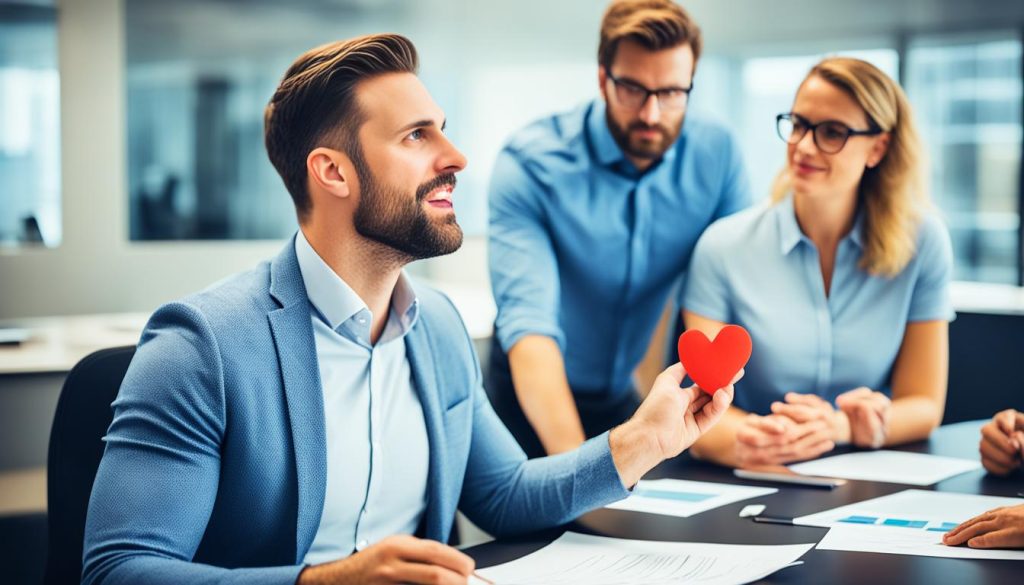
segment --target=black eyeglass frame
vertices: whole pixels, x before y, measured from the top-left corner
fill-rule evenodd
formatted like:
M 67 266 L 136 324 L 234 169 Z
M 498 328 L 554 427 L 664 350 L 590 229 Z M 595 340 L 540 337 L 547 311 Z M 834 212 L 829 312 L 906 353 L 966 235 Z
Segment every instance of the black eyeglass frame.
M 870 129 L 860 130 L 851 128 L 844 123 L 836 120 L 826 120 L 813 124 L 803 117 L 792 112 L 781 113 L 776 116 L 776 128 L 777 134 L 786 144 L 798 144 L 808 132 L 812 132 L 812 137 L 816 147 L 826 154 L 835 154 L 842 151 L 851 136 L 876 136 L 885 132 L 872 122 Z M 819 140 L 817 129 L 829 124 L 837 125 L 845 129 L 845 135 L 839 147 L 834 150 L 824 148 Z M 791 140 L 796 135 L 792 132 L 789 137 L 783 135 L 781 124 L 784 120 L 793 125 L 794 119 L 799 121 L 804 128 L 800 134 Z
M 614 85 L 624 87 L 644 93 L 642 100 L 634 107 L 637 109 L 643 108 L 653 94 L 656 97 L 660 108 L 672 110 L 679 110 L 683 109 L 694 86 L 692 80 L 689 87 L 667 87 L 650 89 L 637 82 L 620 78 L 608 72 L 606 77 L 612 81 Z M 663 92 L 675 92 L 680 91 L 685 95 L 678 107 L 673 106 L 665 107 L 665 102 L 662 97 Z

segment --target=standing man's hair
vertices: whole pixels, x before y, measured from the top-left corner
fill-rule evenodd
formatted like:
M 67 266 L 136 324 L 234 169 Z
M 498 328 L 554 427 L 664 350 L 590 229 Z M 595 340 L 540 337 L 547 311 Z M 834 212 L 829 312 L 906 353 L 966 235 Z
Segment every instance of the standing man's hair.
M 699 27 L 685 10 L 671 0 L 614 0 L 608 7 L 602 19 L 598 52 L 598 63 L 607 70 L 614 60 L 619 43 L 624 40 L 634 41 L 650 51 L 668 49 L 687 44 L 691 47 L 695 64 L 699 58 L 702 48 L 702 35 Z
M 281 177 L 294 202 L 300 221 L 309 213 L 311 202 L 307 187 L 306 159 L 311 151 L 321 146 L 341 150 L 358 166 L 365 166 L 357 134 L 365 118 L 355 98 L 355 88 L 360 81 L 385 73 L 416 73 L 418 66 L 417 52 L 411 41 L 397 34 L 375 34 L 332 43 L 315 48 L 300 56 L 287 71 L 266 108 L 264 118 L 264 139 L 269 158 Z

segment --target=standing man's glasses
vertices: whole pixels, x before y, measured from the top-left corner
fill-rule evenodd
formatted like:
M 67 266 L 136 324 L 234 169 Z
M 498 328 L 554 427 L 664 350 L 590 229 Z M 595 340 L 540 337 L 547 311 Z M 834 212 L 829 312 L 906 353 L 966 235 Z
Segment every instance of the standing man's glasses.
M 693 88 L 693 83 L 688 87 L 670 87 L 654 89 L 650 89 L 636 82 L 619 78 L 609 73 L 606 75 L 614 84 L 617 99 L 624 106 L 631 109 L 641 109 L 652 95 L 656 96 L 660 108 L 666 110 L 680 110 L 685 107 L 689 94 Z
M 827 154 L 835 154 L 842 150 L 850 136 L 872 136 L 884 133 L 880 128 L 875 127 L 865 130 L 855 130 L 838 121 L 828 120 L 813 124 L 803 117 L 793 113 L 783 113 L 776 116 L 778 136 L 788 144 L 796 144 L 800 142 L 808 131 L 812 132 L 814 142 L 818 149 Z

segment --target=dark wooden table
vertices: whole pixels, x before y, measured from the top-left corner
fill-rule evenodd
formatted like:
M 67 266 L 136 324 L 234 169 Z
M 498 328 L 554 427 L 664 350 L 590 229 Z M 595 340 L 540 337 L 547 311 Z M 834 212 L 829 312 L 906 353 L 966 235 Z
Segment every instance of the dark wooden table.
M 671 478 L 724 483 L 779 487 L 778 493 L 728 505 L 687 518 L 680 518 L 618 510 L 602 509 L 586 514 L 570 525 L 513 539 L 501 539 L 465 550 L 481 568 L 513 560 L 542 548 L 566 530 L 630 539 L 738 544 L 790 544 L 819 542 L 828 529 L 755 523 L 748 518 L 738 518 L 738 512 L 745 505 L 759 503 L 767 506 L 766 513 L 773 516 L 796 517 L 917 487 L 883 482 L 851 481 L 832 490 L 740 480 L 728 469 L 693 460 L 685 455 L 664 463 L 650 472 L 645 479 Z M 1024 563 L 1002 560 L 967 560 L 812 549 L 801 558 L 805 564 L 780 570 L 761 583 L 803 583 L 856 584 L 907 583 L 1024 584 Z M 978 458 L 979 428 L 984 421 L 974 421 L 940 427 L 928 441 L 903 446 L 900 450 L 974 459 Z M 1014 496 L 1024 489 L 1024 477 L 1018 474 L 1009 478 L 992 477 L 981 470 L 953 477 L 934 486 L 919 489 L 1003 496 Z

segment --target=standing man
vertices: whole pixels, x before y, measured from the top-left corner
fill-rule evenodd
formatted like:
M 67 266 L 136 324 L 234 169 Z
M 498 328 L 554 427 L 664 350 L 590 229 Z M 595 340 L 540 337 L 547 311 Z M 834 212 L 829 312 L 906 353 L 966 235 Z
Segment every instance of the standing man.
M 418 59 L 412 43 L 399 35 L 371 35 L 318 47 L 303 55 L 289 69 L 266 109 L 265 140 L 269 156 L 295 202 L 300 229 L 274 260 L 157 310 L 148 323 L 118 395 L 89 506 L 85 540 L 83 582 L 88 585 L 197 583 L 298 585 L 428 583 L 465 585 L 474 562 L 446 544 L 457 507 L 485 530 L 500 535 L 553 526 L 620 498 L 654 465 L 688 447 L 729 408 L 732 389 L 708 397 L 694 387 L 681 389 L 682 365 L 664 371 L 632 420 L 562 456 L 528 461 L 488 404 L 471 342 L 455 309 L 445 296 L 409 281 L 401 270 L 409 261 L 454 252 L 463 241 L 452 203 L 456 177 L 467 161 L 444 135 L 445 116 L 415 74 Z
M 670 0 L 616 0 L 609 6 L 602 21 L 598 53 L 600 98 L 573 111 L 537 121 L 513 136 L 496 161 L 490 192 L 490 271 L 498 312 L 487 387 L 496 410 L 531 457 L 568 451 L 626 419 L 640 402 L 630 377 L 643 356 L 666 301 L 686 269 L 694 245 L 707 225 L 748 205 L 749 189 L 738 148 L 725 129 L 699 119 L 684 119 L 702 43 L 700 29 L 684 10 Z

